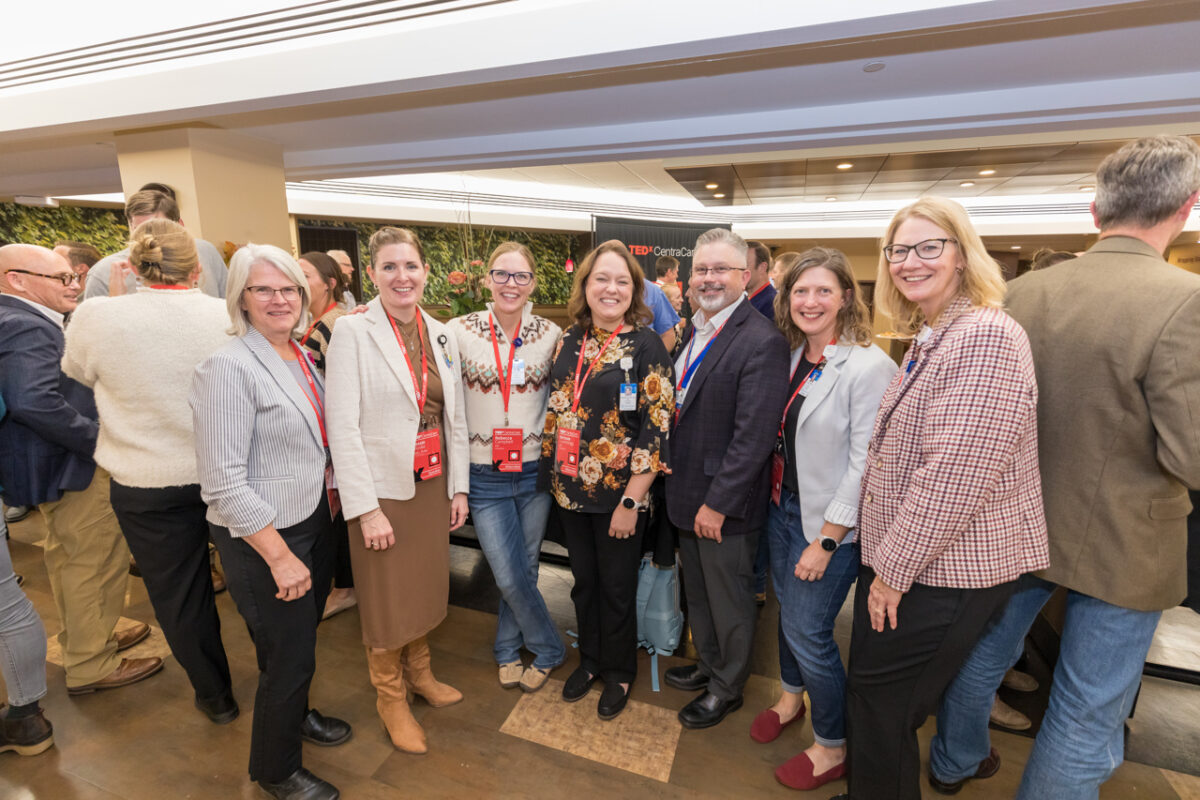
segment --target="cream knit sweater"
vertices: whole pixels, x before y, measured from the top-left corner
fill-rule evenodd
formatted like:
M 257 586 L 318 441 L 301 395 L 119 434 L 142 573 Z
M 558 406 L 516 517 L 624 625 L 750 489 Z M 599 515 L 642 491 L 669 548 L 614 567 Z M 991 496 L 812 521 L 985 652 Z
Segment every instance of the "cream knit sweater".
M 226 331 L 230 323 L 224 302 L 195 289 L 167 290 L 143 288 L 134 294 L 115 297 L 97 297 L 79 305 L 67 325 L 63 372 L 93 389 L 101 422 L 94 460 L 123 485 L 140 488 L 160 488 L 198 483 L 192 416 L 188 396 L 195 367 L 229 340 Z

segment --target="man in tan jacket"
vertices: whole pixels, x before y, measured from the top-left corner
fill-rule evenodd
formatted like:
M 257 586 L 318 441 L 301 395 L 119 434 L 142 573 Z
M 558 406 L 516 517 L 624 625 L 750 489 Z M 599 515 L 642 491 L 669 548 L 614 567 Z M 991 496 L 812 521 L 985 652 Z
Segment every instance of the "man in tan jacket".
M 1099 787 L 1123 760 L 1123 725 L 1138 690 L 1142 667 L 1162 610 L 1176 605 L 1186 596 L 1186 517 L 1191 507 L 1186 488 L 1200 488 L 1200 278 L 1166 263 L 1161 255 L 1182 230 L 1200 192 L 1200 146 L 1185 136 L 1158 136 L 1130 142 L 1100 164 L 1092 213 L 1101 232 L 1099 242 L 1081 257 L 1022 277 L 1010 285 L 1007 308 L 1028 333 L 1040 395 L 1038 415 L 1039 451 L 1052 566 L 1022 579 L 1005 612 L 995 620 L 945 695 L 930 759 L 930 785 L 944 793 L 956 792 L 967 779 L 992 775 L 987 725 L 994 692 L 1022 649 L 1024 636 L 1051 592 L 1061 585 L 1068 590 L 1065 624 L 1048 707 L 1016 797 L 1079 800 L 1098 797 Z

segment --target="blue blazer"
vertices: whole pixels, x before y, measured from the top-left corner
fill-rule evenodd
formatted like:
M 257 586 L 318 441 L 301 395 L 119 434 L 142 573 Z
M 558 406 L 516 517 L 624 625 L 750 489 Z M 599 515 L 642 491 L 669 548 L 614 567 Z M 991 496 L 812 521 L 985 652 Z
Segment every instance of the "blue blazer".
M 63 375 L 60 366 L 64 348 L 64 331 L 34 307 L 15 297 L 0 296 L 0 392 L 8 406 L 8 415 L 0 421 L 0 485 L 7 505 L 35 505 L 60 499 L 64 492 L 85 489 L 91 482 L 96 467 L 92 459 L 99 430 L 98 415 L 91 389 Z

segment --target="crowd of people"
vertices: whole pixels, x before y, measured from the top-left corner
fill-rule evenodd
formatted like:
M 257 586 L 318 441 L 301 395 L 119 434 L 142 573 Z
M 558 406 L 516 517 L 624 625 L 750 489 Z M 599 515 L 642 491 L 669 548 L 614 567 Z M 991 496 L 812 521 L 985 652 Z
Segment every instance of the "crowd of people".
M 413 231 L 384 226 L 370 238 L 368 272 L 379 296 L 353 309 L 339 255 L 249 244 L 218 265 L 181 224 L 167 187 L 144 188 L 129 199 L 130 247 L 81 271 L 73 255 L 18 242 L 0 253 L 0 470 L 5 503 L 38 507 L 47 525 L 45 560 L 60 617 L 67 692 L 77 694 L 131 685 L 163 669 L 162 659 L 121 658 L 149 629 L 117 630 L 132 553 L 168 644 L 192 685 L 196 707 L 216 725 L 238 717 L 209 568 L 209 541 L 216 542 L 234 603 L 251 631 L 259 668 L 248 775 L 273 798 L 338 798 L 338 789 L 302 767 L 301 741 L 337 746 L 352 737 L 351 726 L 308 705 L 319 622 L 334 609 L 358 605 L 368 676 L 386 732 L 397 750 L 423 754 L 431 745 L 408 705 L 414 694 L 436 709 L 465 699 L 434 676 L 427 637 L 447 616 L 450 534 L 470 519 L 501 594 L 493 650 L 500 687 L 538 692 L 568 654 L 538 586 L 539 553 L 549 524 L 561 529 L 569 555 L 580 659 L 560 691 L 565 702 L 596 698 L 601 721 L 621 715 L 638 674 L 637 583 L 644 552 L 679 563 L 697 661 L 665 670 L 667 684 L 696 694 L 677 714 L 683 728 L 710 728 L 741 707 L 766 573 L 779 601 L 780 698 L 754 716 L 748 735 L 770 743 L 810 712 L 813 743 L 775 770 L 781 784 L 808 791 L 845 776 L 851 799 L 920 798 L 918 727 L 937 715 L 926 780 L 946 795 L 1001 768 L 987 731 L 997 689 L 1023 651 L 1025 634 L 1052 591 L 1065 586 L 1068 602 L 1048 706 L 1017 797 L 1093 798 L 1121 760 L 1123 730 L 1160 612 L 1184 598 L 1186 487 L 1200 487 L 1200 280 L 1162 260 L 1200 195 L 1200 147 L 1185 137 L 1158 136 L 1129 143 L 1099 167 L 1094 212 L 1101 240 L 1087 253 L 1007 283 L 960 204 L 928 196 L 898 211 L 882 236 L 874 299 L 911 343 L 899 366 L 873 342 L 870 314 L 846 256 L 827 246 L 779 256 L 720 227 L 698 237 L 685 294 L 669 258 L 653 283 L 621 241 L 601 242 L 574 275 L 565 329 L 533 312 L 535 258 L 521 243 L 502 243 L 487 260 L 488 308 L 444 323 L 421 308 L 430 266 Z M 36 755 L 54 742 L 39 702 L 45 695 L 45 632 L 0 547 L 0 662 L 10 698 L 0 715 L 0 749 Z M 834 622 L 856 580 L 848 672 L 833 636 Z M 666 545 L 650 520 L 669 520 Z M 678 318 L 684 296 L 695 314 Z

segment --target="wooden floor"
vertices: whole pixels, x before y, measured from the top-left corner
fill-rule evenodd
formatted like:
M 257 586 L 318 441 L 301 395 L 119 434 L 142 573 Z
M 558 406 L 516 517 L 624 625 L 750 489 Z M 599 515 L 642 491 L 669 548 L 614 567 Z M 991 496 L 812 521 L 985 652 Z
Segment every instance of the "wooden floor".
M 825 798 L 845 789 L 842 781 L 810 793 L 793 792 L 775 783 L 772 769 L 811 743 L 811 727 L 794 726 L 774 743 L 759 746 L 747 736 L 752 716 L 775 699 L 779 681 L 761 674 L 750 678 L 744 708 L 715 728 L 703 731 L 680 730 L 673 713 L 693 696 L 664 686 L 659 694 L 651 690 L 649 657 L 642 653 L 630 711 L 609 724 L 596 719 L 592 697 L 568 707 L 550 692 L 529 697 L 498 686 L 491 649 L 495 615 L 454 605 L 445 623 L 430 636 L 437 676 L 465 692 L 463 704 L 435 710 L 418 700 L 413 711 L 428 733 L 430 753 L 420 757 L 394 751 L 376 717 L 374 692 L 367 679 L 357 612 L 352 610 L 322 624 L 318 638 L 317 670 L 311 694 L 311 705 L 353 724 L 354 739 L 336 749 L 305 746 L 305 766 L 339 787 L 344 798 L 687 798 Z M 172 658 L 162 673 L 135 686 L 69 699 L 60 667 L 48 664 L 50 691 L 43 704 L 55 728 L 56 747 L 37 757 L 0 754 L 0 797 L 4 800 L 58 800 L 264 797 L 245 776 L 256 675 L 253 647 L 227 593 L 219 597 L 226 646 L 243 715 L 229 726 L 214 726 L 193 708 L 190 685 Z M 1200 778 L 1127 761 L 1100 793 L 1105 800 L 1200 800 Z M 14 526 L 11 547 L 17 571 L 26 576 L 25 588 L 52 634 L 58 625 L 38 546 L 40 520 L 35 516 Z M 1002 756 L 1002 769 L 993 779 L 968 785 L 958 797 L 970 800 L 1013 797 L 1032 740 L 996 731 L 992 740 Z M 131 579 L 126 617 L 155 623 L 140 580 Z M 561 682 L 577 664 L 576 650 L 569 650 L 569 662 L 552 676 Z M 560 591 L 552 598 L 556 619 L 563 620 Z M 661 659 L 659 671 L 686 660 Z M 463 550 L 457 560 L 477 559 L 479 554 Z M 932 721 L 922 731 L 922 745 L 927 747 Z M 759 634 L 774 637 L 772 624 Z M 924 797 L 939 797 L 923 785 Z

